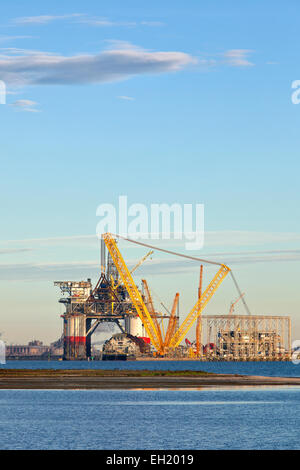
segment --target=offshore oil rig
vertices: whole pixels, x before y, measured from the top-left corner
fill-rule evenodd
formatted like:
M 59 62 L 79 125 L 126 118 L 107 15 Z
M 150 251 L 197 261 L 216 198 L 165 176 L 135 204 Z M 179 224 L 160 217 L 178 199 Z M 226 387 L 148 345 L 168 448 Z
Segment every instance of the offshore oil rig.
M 63 295 L 59 302 L 64 304 L 66 310 L 63 316 L 63 326 L 64 360 L 85 360 L 91 357 L 91 339 L 100 324 L 109 323 L 117 325 L 120 331 L 103 345 L 103 358 L 134 357 L 161 357 L 188 358 L 202 360 L 289 360 L 291 348 L 291 319 L 285 316 L 255 316 L 251 314 L 230 268 L 226 265 L 176 253 L 132 240 L 127 240 L 152 249 L 137 264 L 130 272 L 117 245 L 116 236 L 106 232 L 101 239 L 101 276 L 93 289 L 91 278 L 84 281 L 57 281 L 53 283 L 60 288 Z M 166 313 L 156 312 L 147 281 L 142 279 L 142 288 L 139 290 L 132 277 L 133 272 L 153 253 L 153 249 L 219 266 L 218 271 L 204 291 L 202 289 L 203 264 L 200 268 L 200 278 L 197 301 L 180 326 L 179 321 L 179 293 L 176 292 L 171 310 Z M 239 294 L 238 300 L 233 302 L 227 315 L 202 316 L 202 312 L 222 282 L 230 272 Z M 247 315 L 234 315 L 234 306 L 239 300 L 243 301 Z M 195 323 L 196 327 L 196 340 L 191 342 L 185 337 Z

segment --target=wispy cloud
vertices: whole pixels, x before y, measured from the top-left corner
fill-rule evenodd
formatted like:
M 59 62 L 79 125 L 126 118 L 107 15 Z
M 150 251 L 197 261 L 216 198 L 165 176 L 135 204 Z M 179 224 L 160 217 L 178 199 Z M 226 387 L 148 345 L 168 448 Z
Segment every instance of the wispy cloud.
M 0 249 L 0 255 L 12 254 L 26 252 L 30 252 L 34 250 L 30 248 L 17 248 L 15 249 Z
M 16 91 L 6 90 L 6 95 L 15 95 L 19 93 Z
M 195 58 L 185 52 L 151 52 L 141 49 L 132 48 L 128 49 L 116 49 L 106 50 L 96 54 L 77 55 L 69 56 L 58 55 L 35 51 L 23 51 L 18 54 L 16 50 L 8 51 L 0 56 L 0 76 L 7 84 L 16 85 L 85 84 L 110 82 L 119 80 L 123 80 L 137 75 L 167 73 L 178 71 L 197 62 Z
M 257 264 L 300 262 L 300 248 L 287 248 L 291 242 L 299 246 L 300 233 L 288 233 L 221 231 L 219 232 L 207 232 L 205 249 L 197 253 L 198 257 L 226 264 L 230 267 Z M 73 253 L 77 253 L 77 248 L 93 248 L 96 254 L 95 259 L 84 261 L 63 262 L 59 261 L 47 262 L 0 264 L 0 280 L 47 280 L 70 279 L 79 280 L 88 277 L 96 278 L 99 274 L 98 251 L 100 247 L 99 240 L 96 235 L 83 235 L 49 238 L 1 241 L 0 254 L 7 255 L 25 251 L 35 250 L 50 247 L 68 247 Z M 146 274 L 162 274 L 187 273 L 199 269 L 199 262 L 187 260 L 173 256 L 159 254 L 155 252 L 154 258 L 142 265 L 136 275 L 140 276 Z M 126 261 L 129 267 L 134 266 L 141 254 L 135 246 L 124 241 L 120 240 L 120 247 L 125 256 Z M 147 240 L 151 245 L 184 253 L 183 243 L 178 247 L 178 240 L 167 240 L 155 241 Z M 268 249 L 249 249 L 250 246 L 266 246 L 268 243 Z M 278 249 L 278 244 L 286 247 Z M 272 250 L 272 244 L 277 247 Z M 185 252 L 188 256 L 192 252 Z M 231 250 L 227 250 L 230 245 Z M 241 247 L 237 251 L 236 247 Z
M 51 281 L 63 279 L 67 279 L 78 280 L 98 274 L 99 270 L 99 263 L 87 261 L 83 262 L 66 263 L 61 262 L 51 263 L 28 263 L 6 264 L 0 264 L 0 280 L 5 281 L 21 281 L 38 280 L 42 281 L 44 280 Z
M 71 13 L 73 14 L 55 15 L 51 14 L 47 15 L 41 15 L 15 18 L 12 22 L 16 25 L 42 25 L 51 23 L 56 21 L 67 20 L 72 22 L 84 24 L 97 27 L 135 27 L 140 25 L 144 26 L 155 27 L 163 26 L 164 23 L 157 21 L 151 21 L 143 20 L 141 21 L 115 20 L 105 17 L 101 17 L 91 16 L 87 14 L 83 13 Z
M 56 15 L 41 15 L 37 16 L 23 17 L 16 18 L 12 21 L 18 25 L 41 24 L 45 24 L 56 21 L 67 19 L 72 19 L 81 17 L 85 15 L 86 14 L 78 13 L 72 13 L 74 14 Z
M 83 17 L 78 20 L 78 22 L 86 24 L 97 27 L 134 27 L 141 26 L 156 27 L 160 27 L 164 26 L 164 23 L 159 21 L 124 21 L 110 20 L 109 18 L 101 17 L 100 18 L 94 17 Z
M 18 100 L 11 104 L 10 106 L 12 106 L 19 109 L 19 110 L 27 112 L 39 112 L 39 110 L 34 107 L 39 103 L 31 100 L 21 99 L 22 100 Z
M 147 26 L 160 27 L 165 25 L 165 23 L 158 21 L 142 21 L 141 24 Z
M 294 232 L 266 232 L 244 231 L 207 231 L 205 234 L 205 243 L 203 252 L 207 252 L 210 248 L 221 247 L 225 248 L 230 247 L 249 247 L 262 245 L 275 246 L 279 244 L 284 245 L 294 243 L 300 244 L 300 233 Z M 73 246 L 99 246 L 99 240 L 96 234 L 90 234 L 86 235 L 66 236 L 44 238 L 25 239 L 15 240 L 4 240 L 0 241 L 0 246 L 6 247 L 11 245 L 20 246 L 33 246 L 37 247 L 44 246 L 67 246 L 71 244 Z M 145 242 L 158 247 L 177 247 L 184 246 L 186 240 L 152 240 L 149 238 L 144 240 Z M 121 240 L 120 243 L 128 243 Z M 273 252 L 275 250 L 267 250 Z
M 129 101 L 133 101 L 136 99 L 134 98 L 129 96 L 123 95 L 124 96 L 119 96 L 116 98 L 123 100 Z
M 220 263 L 225 264 L 234 270 L 235 266 L 249 265 L 254 264 L 262 264 L 296 262 L 300 262 L 300 250 L 289 253 L 290 252 L 279 252 L 271 254 L 262 252 L 256 253 L 255 252 L 244 256 L 237 253 L 232 253 L 229 255 L 226 253 L 220 254 L 217 256 L 213 254 L 205 255 L 205 258 Z M 199 262 L 172 257 L 174 258 L 169 257 L 150 261 L 149 263 L 142 266 L 136 274 L 137 277 L 153 274 L 159 275 L 168 274 L 175 274 L 193 272 L 199 270 Z M 211 268 L 211 265 L 207 264 L 207 268 Z M 205 265 L 205 262 L 201 263 Z
M 127 27 L 133 27 L 137 26 L 137 22 L 133 21 L 113 21 L 107 18 L 103 17 L 98 18 L 96 17 L 84 17 L 80 19 L 79 18 L 78 22 L 97 27 Z
M 85 261 L 63 262 L 30 263 L 0 264 L 0 280 L 12 281 L 39 280 L 56 280 L 65 279 L 80 280 L 89 277 L 95 278 L 99 276 L 100 272 L 99 262 L 94 260 L 89 260 Z M 241 253 L 226 253 L 210 254 L 208 258 L 218 262 L 227 264 L 230 268 L 238 265 L 245 265 L 261 263 L 266 264 L 280 262 L 300 262 L 300 250 L 273 250 L 272 252 L 268 251 Z M 158 275 L 171 274 L 175 274 L 193 272 L 199 269 L 199 263 L 189 260 L 168 256 L 170 257 L 156 258 L 142 265 L 136 273 L 137 277 L 154 274 Z M 137 261 L 132 259 L 127 260 L 127 264 L 129 268 L 133 267 Z
M 106 39 L 108 40 L 104 40 L 104 41 L 107 45 L 106 49 L 111 50 L 127 50 L 132 51 L 130 50 L 142 51 L 146 51 L 143 48 L 128 41 L 112 39 Z
M 82 244 L 88 245 L 98 243 L 99 245 L 99 241 L 96 235 L 79 235 L 77 236 L 69 236 L 37 238 L 26 239 L 12 240 L 2 240 L 0 243 L 5 246 L 13 244 L 14 245 L 21 245 L 25 246 L 32 245 L 40 247 L 41 246 L 65 246 L 71 244 L 81 245 Z
M 14 41 L 14 40 L 23 39 L 31 39 L 34 37 L 30 36 L 0 36 L 0 43 Z
M 228 65 L 236 67 L 247 67 L 255 65 L 247 59 L 248 55 L 252 52 L 254 52 L 252 50 L 242 49 L 233 49 L 225 52 L 223 55 L 224 60 Z

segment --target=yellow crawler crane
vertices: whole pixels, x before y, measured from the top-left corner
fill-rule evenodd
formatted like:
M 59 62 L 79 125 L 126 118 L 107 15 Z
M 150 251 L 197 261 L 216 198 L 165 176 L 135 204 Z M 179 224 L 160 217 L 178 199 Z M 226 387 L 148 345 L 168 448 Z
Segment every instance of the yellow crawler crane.
M 152 344 L 159 353 L 163 349 L 163 345 L 160 340 L 160 336 L 148 310 L 137 287 L 134 282 L 132 277 L 118 248 L 114 238 L 109 232 L 102 235 L 106 246 L 112 258 L 131 299 L 140 318 L 150 339 Z
M 165 345 L 160 339 L 159 333 L 135 283 L 118 248 L 113 235 L 105 232 L 102 236 L 107 247 L 131 299 L 150 339 L 152 344 L 160 355 L 164 355 L 166 349 Z M 224 279 L 230 271 L 230 268 L 221 263 L 221 267 L 188 315 L 177 331 L 173 335 L 169 343 L 169 348 L 176 348 L 182 341 L 213 295 Z
M 159 342 L 162 346 L 163 342 L 162 335 L 159 323 L 157 319 L 157 315 L 155 311 L 152 298 L 147 281 L 143 278 L 142 281 L 144 288 L 145 292 L 146 304 L 148 307 L 149 312 L 151 316 L 157 331 Z
M 130 274 L 131 274 L 144 263 L 145 260 L 155 252 L 152 250 L 151 250 L 131 269 Z M 118 282 L 116 284 L 113 277 L 111 274 L 111 285 L 113 290 L 117 290 L 121 283 L 121 280 L 118 280 Z M 112 302 L 112 314 L 114 310 L 114 302 Z M 113 298 L 113 295 L 112 296 Z
M 203 310 L 219 286 L 224 279 L 230 271 L 230 268 L 223 264 L 222 264 L 219 270 L 215 276 L 188 315 L 177 331 L 175 333 L 171 339 L 169 346 L 171 348 L 175 348 L 179 345 L 186 335 L 194 323 L 201 314 Z

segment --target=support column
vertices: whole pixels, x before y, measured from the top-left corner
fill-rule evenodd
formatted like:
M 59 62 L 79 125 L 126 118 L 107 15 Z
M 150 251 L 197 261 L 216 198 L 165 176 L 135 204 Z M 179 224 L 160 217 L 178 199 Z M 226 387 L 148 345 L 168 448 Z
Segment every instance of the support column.
M 87 355 L 86 348 L 86 319 L 84 315 L 72 315 L 64 317 L 64 329 L 65 333 L 64 338 L 64 360 L 82 360 L 86 359 Z
M 91 357 L 91 339 L 92 335 L 91 334 L 87 336 L 86 337 L 86 357 L 89 358 Z M 92 320 L 93 319 L 87 318 L 86 321 L 86 333 L 91 328 Z

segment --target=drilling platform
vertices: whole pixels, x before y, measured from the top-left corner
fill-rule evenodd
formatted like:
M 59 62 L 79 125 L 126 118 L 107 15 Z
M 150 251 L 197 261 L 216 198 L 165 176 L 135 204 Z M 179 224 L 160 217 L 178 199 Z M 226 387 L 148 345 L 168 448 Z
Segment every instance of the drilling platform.
M 92 287 L 91 279 L 84 281 L 57 281 L 53 284 L 60 288 L 62 295 L 59 302 L 65 305 L 66 312 L 62 315 L 63 323 L 64 351 L 63 356 L 64 360 L 84 360 L 91 357 L 91 338 L 101 324 L 109 322 L 117 325 L 122 334 L 129 338 L 138 345 L 141 353 L 149 353 L 151 340 L 137 312 L 135 305 L 131 298 L 127 289 L 120 279 L 118 270 L 102 238 L 101 243 L 101 274 L 96 286 Z M 159 320 L 169 318 L 168 314 L 154 312 L 153 303 L 147 281 L 142 281 L 143 291 L 138 294 L 151 311 L 153 320 L 158 325 Z M 131 275 L 147 258 L 153 254 L 152 250 L 146 254 L 128 274 Z M 178 299 L 178 294 L 172 312 L 177 324 L 178 320 L 177 308 Z

